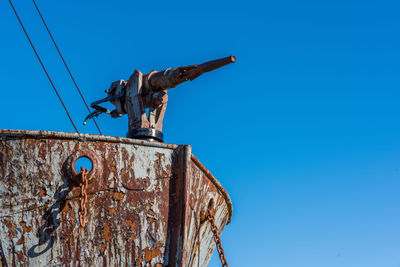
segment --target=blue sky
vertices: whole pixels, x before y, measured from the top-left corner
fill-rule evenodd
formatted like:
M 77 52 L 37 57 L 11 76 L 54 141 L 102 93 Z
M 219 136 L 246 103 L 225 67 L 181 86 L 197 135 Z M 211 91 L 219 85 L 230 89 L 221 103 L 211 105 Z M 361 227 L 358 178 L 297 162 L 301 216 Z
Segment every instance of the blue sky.
M 194 153 L 224 185 L 233 200 L 234 212 L 232 223 L 225 228 L 222 239 L 230 266 L 315 267 L 400 267 L 400 129 L 399 120 L 400 22 L 398 1 L 293 1 L 151 1 L 60 1 L 36 0 L 53 34 L 88 102 L 103 98 L 111 82 L 129 78 L 135 68 L 144 72 L 197 63 L 233 54 L 237 57 L 237 62 L 171 90 L 164 125 L 165 140 L 169 143 L 192 144 Z M 0 75 L 2 84 L 0 128 L 46 130 L 74 132 L 32 51 L 7 1 L 1 1 L 0 51 L 2 60 Z M 82 122 L 87 113 L 30 1 L 14 0 L 15 5 L 81 133 L 97 133 L 92 122 L 83 127 Z M 127 118 L 113 119 L 103 116 L 97 120 L 106 135 L 126 136 Z M 209 266 L 219 266 L 218 257 L 214 255 Z

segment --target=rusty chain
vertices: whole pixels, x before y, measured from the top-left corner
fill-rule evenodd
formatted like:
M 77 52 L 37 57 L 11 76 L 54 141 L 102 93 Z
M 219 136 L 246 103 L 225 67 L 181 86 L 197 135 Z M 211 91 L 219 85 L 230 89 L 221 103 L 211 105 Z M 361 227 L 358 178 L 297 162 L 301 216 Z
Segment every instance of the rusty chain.
M 219 232 L 214 220 L 214 216 L 213 212 L 208 209 L 207 212 L 207 219 L 210 221 L 211 225 L 211 231 L 213 232 L 213 236 L 219 255 L 220 260 L 223 267 L 229 267 L 228 262 L 227 262 L 224 250 L 222 246 L 221 240 L 219 234 Z
M 80 174 L 81 178 L 80 184 L 81 194 L 80 199 L 79 218 L 81 227 L 85 227 L 86 223 L 87 205 L 87 197 L 88 175 L 89 171 L 86 169 L 82 167 L 81 168 Z

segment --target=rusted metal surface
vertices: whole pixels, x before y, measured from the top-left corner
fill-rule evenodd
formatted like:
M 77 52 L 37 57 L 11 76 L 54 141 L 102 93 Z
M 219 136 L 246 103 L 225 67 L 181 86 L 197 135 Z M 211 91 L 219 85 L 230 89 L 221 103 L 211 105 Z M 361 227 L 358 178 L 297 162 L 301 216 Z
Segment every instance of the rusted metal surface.
M 221 232 L 225 225 L 230 222 L 232 213 L 232 206 L 231 201 L 228 195 L 222 192 L 225 191 L 218 181 L 212 176 L 210 172 L 205 172 L 206 168 L 197 160 L 193 160 L 194 156 L 190 153 L 190 161 L 187 167 L 188 171 L 186 192 L 188 192 L 186 202 L 190 204 L 186 206 L 185 219 L 185 226 L 190 229 L 185 229 L 184 234 L 184 239 L 185 249 L 183 249 L 183 258 L 188 266 L 203 266 L 202 263 L 208 263 L 215 248 L 210 222 L 205 221 L 207 209 L 212 201 L 215 211 L 215 223 Z
M 0 264 L 11 266 L 206 266 L 215 247 L 210 223 L 203 219 L 210 201 L 215 205 L 215 222 L 220 232 L 231 219 L 232 205 L 228 195 L 219 183 L 191 153 L 191 147 L 186 145 L 181 146 L 106 136 L 52 132 L 5 130 L 0 130 Z M 92 161 L 93 168 L 88 175 L 86 227 L 80 227 L 79 218 L 80 196 L 79 175 L 73 167 L 74 161 L 84 155 Z

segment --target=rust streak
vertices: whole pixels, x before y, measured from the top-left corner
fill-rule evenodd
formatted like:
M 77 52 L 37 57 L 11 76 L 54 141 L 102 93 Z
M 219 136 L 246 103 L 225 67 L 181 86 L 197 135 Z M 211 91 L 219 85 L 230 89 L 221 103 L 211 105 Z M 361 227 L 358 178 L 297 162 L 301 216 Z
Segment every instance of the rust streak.
M 39 197 L 45 197 L 43 196 L 47 195 L 47 191 L 46 188 L 42 187 L 40 189 L 39 195 L 38 193 Z
M 115 208 L 109 208 L 109 211 L 108 212 L 110 216 L 114 214 L 115 212 Z
M 134 231 L 136 226 L 136 223 L 130 220 L 126 220 L 126 222 L 129 226 L 131 231 Z
M 143 254 L 140 254 L 138 259 L 137 259 L 135 263 L 137 267 L 138 266 L 141 266 L 142 264 L 143 258 Z
M 103 256 L 106 248 L 106 244 L 105 243 L 101 243 L 100 246 L 101 253 Z
M 114 192 L 113 197 L 114 200 L 117 201 L 121 201 L 124 197 L 125 194 L 121 192 Z
M 31 226 L 26 226 L 26 222 L 25 221 L 21 221 L 19 224 L 23 227 L 23 233 L 27 233 L 31 232 L 32 228 Z
M 150 262 L 151 260 L 152 259 L 157 256 L 161 253 L 159 247 L 158 247 L 154 249 L 145 248 L 144 250 L 145 260 L 146 262 Z
M 112 237 L 112 235 L 110 231 L 109 225 L 106 223 L 103 230 L 103 238 L 108 242 L 110 242 Z

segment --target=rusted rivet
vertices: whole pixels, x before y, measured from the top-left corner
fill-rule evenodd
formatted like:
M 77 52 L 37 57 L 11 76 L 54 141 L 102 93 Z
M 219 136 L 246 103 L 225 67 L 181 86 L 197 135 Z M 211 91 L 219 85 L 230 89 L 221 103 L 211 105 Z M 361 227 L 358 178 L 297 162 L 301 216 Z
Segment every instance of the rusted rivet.
M 87 149 L 82 149 L 84 150 L 78 150 L 73 153 L 67 160 L 67 171 L 71 178 L 78 181 L 76 178 L 79 176 L 79 173 L 75 168 L 76 161 L 80 158 L 86 158 L 90 160 L 92 164 L 92 168 L 89 173 L 88 176 L 88 183 L 91 183 L 95 177 L 96 177 L 100 174 L 102 170 L 102 166 L 101 162 L 99 158 L 94 152 Z

